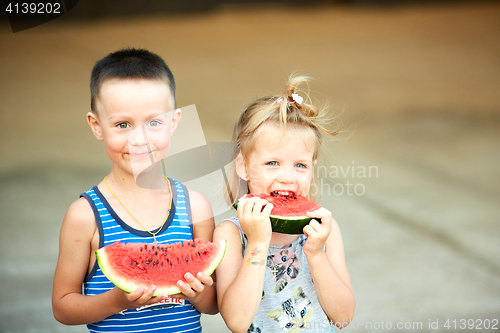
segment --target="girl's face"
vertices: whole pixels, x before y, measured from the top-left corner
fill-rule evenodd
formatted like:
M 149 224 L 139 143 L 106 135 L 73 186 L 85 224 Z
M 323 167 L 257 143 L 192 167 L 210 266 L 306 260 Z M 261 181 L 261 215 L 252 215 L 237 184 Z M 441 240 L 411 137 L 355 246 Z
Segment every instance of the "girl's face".
M 167 155 L 170 145 L 170 138 L 178 123 L 180 116 L 180 110 L 172 111 L 172 101 L 169 87 L 164 81 L 141 79 L 135 80 L 109 79 L 102 84 L 100 94 L 96 101 L 98 112 L 97 116 L 90 113 L 87 117 L 94 133 L 99 139 L 104 141 L 105 149 L 114 166 L 136 176 L 154 167 Z
M 281 138 L 281 129 L 272 124 L 263 124 L 259 130 L 252 151 L 244 159 L 245 170 L 240 169 L 239 175 L 248 182 L 250 192 L 254 194 L 269 194 L 274 191 L 283 194 L 291 192 L 305 196 L 308 195 L 313 174 L 313 170 L 315 163 L 313 160 L 315 141 L 311 133 L 306 131 L 289 126 L 286 131 L 285 135 Z

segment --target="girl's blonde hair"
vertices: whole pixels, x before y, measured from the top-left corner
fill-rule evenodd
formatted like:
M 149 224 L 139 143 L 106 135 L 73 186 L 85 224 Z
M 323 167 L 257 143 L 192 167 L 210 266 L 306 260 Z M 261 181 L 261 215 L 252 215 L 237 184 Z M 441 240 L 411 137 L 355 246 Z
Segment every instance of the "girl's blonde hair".
M 313 159 L 315 161 L 323 145 L 325 135 L 332 136 L 338 135 L 336 131 L 330 131 L 326 127 L 330 121 L 327 115 L 327 109 L 323 108 L 319 109 L 311 103 L 309 98 L 303 99 L 297 94 L 299 86 L 304 83 L 308 83 L 311 79 L 309 76 L 292 74 L 289 78 L 283 94 L 260 98 L 251 103 L 241 114 L 237 120 L 234 128 L 232 141 L 235 145 L 234 159 L 241 152 L 243 157 L 248 156 L 251 152 L 259 129 L 263 124 L 268 123 L 281 127 L 283 139 L 287 126 L 291 126 L 295 130 L 305 130 L 313 135 L 315 143 Z M 232 162 L 229 176 L 228 193 L 228 199 L 232 204 L 243 195 L 248 193 L 248 184 L 236 174 L 234 162 Z

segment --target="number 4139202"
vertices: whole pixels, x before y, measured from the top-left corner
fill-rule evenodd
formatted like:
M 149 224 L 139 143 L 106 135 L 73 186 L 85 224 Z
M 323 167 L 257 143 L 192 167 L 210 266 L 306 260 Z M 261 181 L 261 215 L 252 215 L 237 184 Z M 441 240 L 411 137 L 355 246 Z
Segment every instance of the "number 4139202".
M 30 3 L 18 3 L 8 2 L 5 11 L 10 14 L 61 14 L 61 3 L 57 2 L 51 3 L 50 2 L 44 3 L 41 2 L 37 3 L 32 2 Z
M 448 319 L 445 323 L 443 327 L 447 329 L 499 329 L 499 319 L 461 319 L 457 320 L 457 319 L 452 320 Z

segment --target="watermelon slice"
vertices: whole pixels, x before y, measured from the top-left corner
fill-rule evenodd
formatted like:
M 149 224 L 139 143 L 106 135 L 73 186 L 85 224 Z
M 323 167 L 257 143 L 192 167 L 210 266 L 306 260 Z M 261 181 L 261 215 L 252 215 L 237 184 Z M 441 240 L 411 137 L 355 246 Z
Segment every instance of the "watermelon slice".
M 152 284 L 157 287 L 153 296 L 177 294 L 181 292 L 176 283 L 180 280 L 185 281 L 184 276 L 188 271 L 195 276 L 199 272 L 211 275 L 223 258 L 226 247 L 226 241 L 212 242 L 203 242 L 201 238 L 195 240 L 169 244 L 123 243 L 115 242 L 96 251 L 97 262 L 103 273 L 111 282 L 124 291 L 131 292 L 140 287 L 149 288 Z
M 238 203 L 256 196 L 266 200 L 274 205 L 272 212 L 271 210 L 270 219 L 273 232 L 288 234 L 303 234 L 303 227 L 309 223 L 312 218 L 306 216 L 306 212 L 312 212 L 322 207 L 310 199 L 301 195 L 297 195 L 293 192 L 283 192 L 284 194 L 275 191 L 270 194 L 261 194 L 257 195 L 253 194 L 248 194 L 239 199 L 235 204 L 235 208 L 237 208 Z

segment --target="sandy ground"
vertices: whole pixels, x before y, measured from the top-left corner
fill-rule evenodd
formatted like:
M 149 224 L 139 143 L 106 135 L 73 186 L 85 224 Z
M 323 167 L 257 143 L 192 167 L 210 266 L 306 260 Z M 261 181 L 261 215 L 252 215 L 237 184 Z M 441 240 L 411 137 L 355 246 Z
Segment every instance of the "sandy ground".
M 100 181 L 110 168 L 101 144 L 92 136 L 84 119 L 89 107 L 88 80 L 94 61 L 123 46 L 146 47 L 164 57 L 177 77 L 179 107 L 195 104 L 206 142 L 229 141 L 234 121 L 241 108 L 255 97 L 280 92 L 287 76 L 293 71 L 309 74 L 316 80 L 311 84 L 311 98 L 330 105 L 342 134 L 329 148 L 323 169 L 322 204 L 332 211 L 342 230 L 346 256 L 357 300 L 355 319 L 348 328 L 357 332 L 388 331 L 472 331 L 469 319 L 484 333 L 486 320 L 500 320 L 500 205 L 500 93 L 500 4 L 490 3 L 423 6 L 367 7 L 324 6 L 311 8 L 257 7 L 228 6 L 215 11 L 193 15 L 114 18 L 72 22 L 58 20 L 14 35 L 5 22 L 0 27 L 0 182 L 1 186 L 0 287 L 0 332 L 85 332 L 85 327 L 65 327 L 52 318 L 51 301 L 52 278 L 58 251 L 58 231 L 67 207 L 81 193 Z M 227 332 L 220 316 L 203 316 L 204 332 Z

